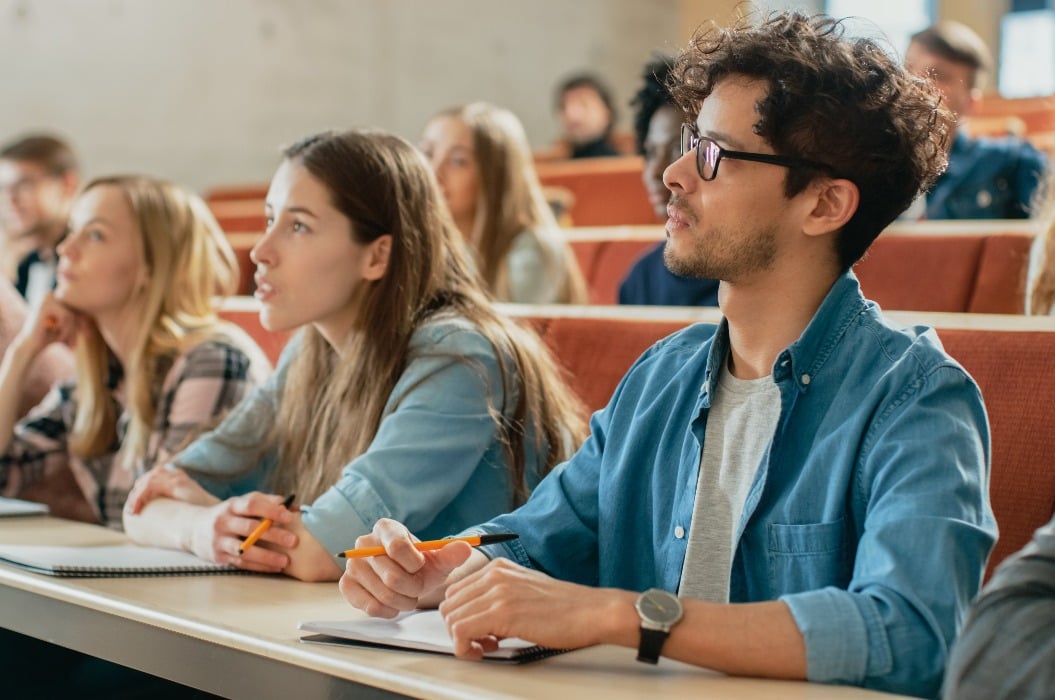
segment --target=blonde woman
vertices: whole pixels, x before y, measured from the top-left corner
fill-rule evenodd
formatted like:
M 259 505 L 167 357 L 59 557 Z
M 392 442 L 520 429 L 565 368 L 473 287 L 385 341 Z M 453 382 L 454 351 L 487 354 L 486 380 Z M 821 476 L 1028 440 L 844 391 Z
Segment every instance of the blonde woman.
M 68 235 L 59 246 L 58 283 L 7 349 L 0 365 L 0 484 L 4 496 L 28 495 L 50 503 L 55 514 L 102 522 L 120 528 L 122 508 L 135 477 L 169 458 L 197 430 L 237 403 L 252 386 L 265 380 L 269 367 L 261 352 L 243 332 L 215 318 L 213 295 L 232 288 L 236 275 L 234 257 L 217 224 L 200 199 L 175 185 L 141 176 L 100 178 L 89 184 L 73 204 Z M 76 380 L 56 385 L 36 408 L 16 423 L 18 395 L 28 369 L 44 348 L 57 341 L 75 345 Z
M 202 437 L 172 460 L 172 466 L 141 478 L 129 499 L 125 530 L 139 542 L 187 549 L 207 559 L 308 580 L 337 580 L 342 570 L 332 554 L 349 548 L 382 517 L 405 518 L 422 537 L 440 537 L 523 502 L 531 488 L 585 436 L 581 410 L 537 336 L 497 314 L 474 272 L 433 177 L 420 153 L 399 138 L 376 131 L 312 135 L 288 148 L 266 198 L 268 230 L 252 252 L 263 326 L 274 331 L 305 327 L 284 352 L 274 378 L 239 406 L 216 430 Z M 242 541 L 266 517 L 276 522 L 257 544 L 242 551 Z M 289 511 L 280 504 L 291 493 L 305 506 Z
M 531 152 L 522 126 L 513 112 L 485 103 L 475 103 L 440 112 L 427 123 L 420 146 L 433 168 L 458 229 L 475 250 L 480 274 L 498 300 L 522 303 L 585 303 L 587 299 L 585 284 L 573 254 L 564 238 L 544 197 L 534 167 Z

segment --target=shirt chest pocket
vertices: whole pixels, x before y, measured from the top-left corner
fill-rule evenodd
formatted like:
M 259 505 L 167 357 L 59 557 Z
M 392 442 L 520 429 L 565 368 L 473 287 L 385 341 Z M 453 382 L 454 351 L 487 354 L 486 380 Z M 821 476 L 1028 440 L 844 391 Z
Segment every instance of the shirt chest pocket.
M 852 573 L 852 556 L 845 519 L 840 519 L 832 522 L 812 524 L 770 524 L 768 528 L 768 560 L 771 591 L 775 596 L 831 586 L 846 588 Z

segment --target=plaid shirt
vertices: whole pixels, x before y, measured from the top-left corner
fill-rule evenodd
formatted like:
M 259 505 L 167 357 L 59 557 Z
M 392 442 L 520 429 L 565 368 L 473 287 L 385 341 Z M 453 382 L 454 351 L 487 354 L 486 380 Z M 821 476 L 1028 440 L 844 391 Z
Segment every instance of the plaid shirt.
M 133 469 L 121 468 L 118 454 L 128 428 L 129 416 L 123 404 L 123 383 L 119 367 L 115 365 L 111 373 L 112 398 L 118 418 L 111 449 L 99 457 L 81 458 L 69 453 L 68 444 L 77 409 L 75 382 L 56 385 L 40 404 L 16 425 L 12 441 L 5 454 L 0 455 L 0 495 L 17 496 L 30 485 L 50 497 L 47 482 L 54 479 L 59 484 L 70 473 L 96 517 L 110 527 L 121 528 L 123 504 L 135 479 L 154 466 L 163 463 L 201 429 L 209 427 L 238 402 L 255 386 L 265 381 L 270 368 L 260 352 L 246 336 L 205 341 L 174 360 L 166 373 L 158 394 L 157 409 L 146 454 L 135 462 Z

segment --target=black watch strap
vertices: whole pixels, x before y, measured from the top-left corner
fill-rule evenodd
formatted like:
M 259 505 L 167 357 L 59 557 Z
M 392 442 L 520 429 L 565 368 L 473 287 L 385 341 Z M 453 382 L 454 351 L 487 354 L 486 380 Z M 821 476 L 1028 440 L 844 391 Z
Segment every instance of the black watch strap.
M 657 664 L 663 646 L 666 640 L 669 635 L 669 631 L 642 627 L 640 630 L 640 641 L 637 658 L 638 661 L 654 664 Z

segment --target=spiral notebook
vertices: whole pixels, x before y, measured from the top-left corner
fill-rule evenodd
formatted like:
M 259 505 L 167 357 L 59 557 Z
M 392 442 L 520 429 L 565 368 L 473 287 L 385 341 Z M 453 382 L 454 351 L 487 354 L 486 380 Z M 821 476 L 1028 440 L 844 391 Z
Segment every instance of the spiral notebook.
M 181 551 L 133 545 L 108 546 L 52 546 L 0 545 L 0 562 L 17 566 L 38 573 L 62 577 L 122 577 L 245 573 L 240 569 L 229 565 L 210 562 Z
M 409 650 L 442 654 L 454 654 L 453 645 L 440 613 L 436 610 L 406 612 L 393 619 L 364 618 L 356 620 L 301 622 L 297 628 L 314 634 L 300 638 L 302 642 L 333 644 Z M 516 663 L 523 663 L 562 653 L 567 650 L 557 650 L 539 646 L 520 639 L 510 638 L 501 641 L 498 650 L 485 654 L 484 659 Z
M 47 515 L 49 512 L 49 507 L 45 504 L 11 498 L 0 497 L 0 517 L 20 517 L 38 515 Z

